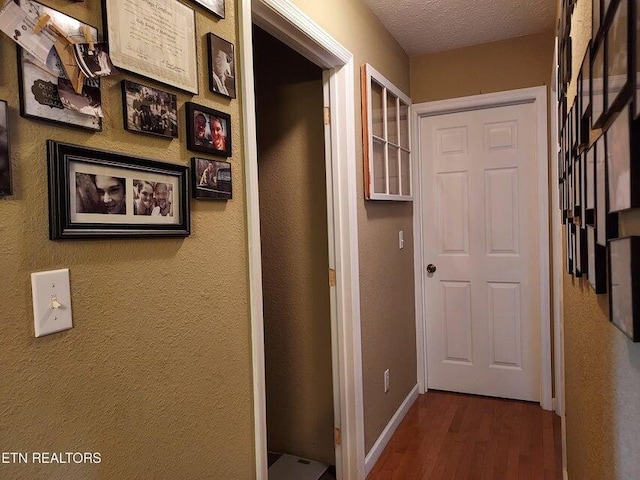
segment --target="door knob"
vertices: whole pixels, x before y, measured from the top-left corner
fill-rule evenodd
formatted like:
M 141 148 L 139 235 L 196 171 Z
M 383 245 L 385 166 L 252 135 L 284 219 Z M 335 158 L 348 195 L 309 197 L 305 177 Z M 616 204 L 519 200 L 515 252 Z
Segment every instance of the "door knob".
M 437 269 L 435 265 L 431 264 L 429 264 L 426 268 L 427 272 L 431 274 L 435 273 Z

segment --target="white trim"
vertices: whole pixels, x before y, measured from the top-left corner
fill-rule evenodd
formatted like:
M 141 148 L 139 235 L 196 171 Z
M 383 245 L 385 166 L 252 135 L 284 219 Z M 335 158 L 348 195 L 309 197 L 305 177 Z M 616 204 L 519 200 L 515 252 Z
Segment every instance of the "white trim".
M 254 413 L 256 473 L 257 480 L 268 480 L 267 459 L 263 320 L 257 158 L 252 42 L 252 21 L 327 71 L 331 112 L 331 168 L 333 198 L 327 204 L 333 206 L 333 214 L 335 257 L 336 283 L 336 322 L 338 361 L 340 382 L 339 405 L 342 442 L 340 454 L 336 458 L 342 462 L 341 471 L 337 471 L 339 479 L 364 479 L 364 424 L 362 378 L 357 214 L 354 68 L 352 55 L 306 15 L 286 0 L 242 0 L 239 6 L 242 77 L 242 110 L 244 121 L 244 139 L 247 215 L 248 249 L 254 400 Z
M 416 104 L 412 106 L 413 114 L 415 154 L 413 154 L 414 194 L 417 200 L 414 204 L 414 237 L 415 269 L 421 280 L 416 282 L 416 313 L 421 315 L 415 322 L 424 322 L 424 291 L 422 282 L 424 257 L 422 250 L 418 245 L 423 244 L 423 232 L 420 218 L 422 214 L 422 195 L 420 154 L 419 149 L 419 125 L 421 117 L 432 116 L 471 110 L 526 103 L 534 103 L 536 111 L 536 149 L 538 204 L 538 242 L 540 294 L 539 298 L 540 310 L 540 404 L 543 409 L 548 410 L 552 409 L 552 388 L 550 306 L 549 224 L 548 177 L 547 102 L 546 87 L 542 86 L 487 94 Z M 418 340 L 418 362 L 424 362 L 418 365 L 418 372 L 423 376 L 417 380 L 426 389 L 427 384 L 426 371 L 426 354 L 424 326 L 415 333 L 423 338 Z
M 365 463 L 365 474 L 368 476 L 378 460 L 396 430 L 418 397 L 419 386 L 415 385 L 393 416 L 373 446 L 366 456 Z

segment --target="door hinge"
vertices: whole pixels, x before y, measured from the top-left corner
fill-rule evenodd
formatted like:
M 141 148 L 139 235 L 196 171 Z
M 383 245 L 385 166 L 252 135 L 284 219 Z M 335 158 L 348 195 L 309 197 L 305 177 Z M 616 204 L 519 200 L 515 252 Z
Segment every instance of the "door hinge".
M 341 432 L 340 428 L 336 427 L 334 429 L 334 437 L 336 447 L 341 445 Z
M 332 287 L 336 286 L 336 270 L 334 269 L 329 269 L 329 286 Z
M 330 123 L 330 107 L 324 107 L 324 125 L 329 125 Z

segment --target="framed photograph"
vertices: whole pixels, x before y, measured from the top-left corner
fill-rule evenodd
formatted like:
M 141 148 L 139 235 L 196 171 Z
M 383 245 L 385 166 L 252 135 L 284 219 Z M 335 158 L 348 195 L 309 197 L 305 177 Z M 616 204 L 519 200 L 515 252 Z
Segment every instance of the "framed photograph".
M 595 214 L 594 216 L 595 208 L 595 146 L 591 146 L 586 152 L 585 161 L 585 224 L 595 226 Z
M 602 13 L 601 15 L 602 7 L 602 0 L 592 0 L 592 39 L 596 41 L 600 29 L 602 18 Z
M 586 232 L 587 237 L 588 263 L 587 278 L 592 288 L 596 294 L 602 294 L 607 292 L 607 273 L 606 269 L 607 253 L 606 247 L 596 244 L 596 231 L 595 227 L 591 225 L 587 225 Z
M 630 104 L 619 113 L 607 131 L 607 142 L 606 146 L 608 189 L 608 212 L 616 212 L 633 208 L 640 207 L 640 192 L 638 188 L 640 180 L 640 171 L 635 162 L 631 161 L 632 156 L 636 156 L 634 151 L 632 155 Z
M 86 238 L 161 236 L 188 236 L 190 232 L 190 222 L 188 184 L 188 167 L 172 164 L 48 140 L 47 147 L 49 182 L 49 205 L 50 235 L 51 240 Z
M 223 200 L 228 200 L 232 199 L 232 182 L 231 165 L 229 162 L 199 158 L 193 157 L 191 167 L 192 175 L 192 184 L 193 198 L 200 199 Z
M 640 117 L 640 6 L 638 6 L 637 2 L 632 2 L 633 18 L 631 24 L 632 43 L 634 51 L 632 58 L 632 70 L 634 73 L 635 79 L 634 102 L 634 119 Z
M 591 50 L 591 41 L 587 46 L 580 71 L 578 82 L 578 86 L 580 102 L 579 129 L 579 145 L 585 147 L 589 144 L 590 137 L 591 121 L 590 89 L 591 81 L 591 66 L 590 62 Z
M 231 144 L 231 115 L 190 102 L 186 102 L 187 136 L 187 147 L 189 150 L 201 152 L 227 157 L 231 156 L 232 149 Z
M 607 51 L 606 60 L 606 82 L 607 94 L 605 97 L 607 117 L 608 119 L 614 111 L 619 111 L 621 106 L 627 101 L 630 82 L 629 81 L 629 70 L 628 66 L 629 60 L 629 4 L 628 0 L 622 0 L 613 6 L 614 10 L 610 25 L 607 26 L 605 43 Z
M 94 131 L 102 131 L 102 123 L 100 115 L 101 96 L 99 78 L 85 80 L 82 92 L 79 96 L 71 86 L 74 100 L 71 104 L 68 97 L 61 95 L 60 89 L 64 90 L 71 85 L 63 68 L 61 59 L 53 48 L 49 51 L 45 65 L 22 48 L 18 48 L 18 80 L 20 103 L 20 115 L 26 118 L 42 120 Z M 93 41 L 97 42 L 98 30 L 93 27 L 51 8 L 31 0 L 20 0 L 20 6 L 35 22 L 43 14 L 49 15 L 52 21 L 62 29 L 72 40 L 85 42 L 83 27 L 89 27 L 89 33 Z
M 195 11 L 177 0 L 166 0 L 161 3 L 136 0 L 103 0 L 103 8 L 106 24 L 104 30 L 108 39 L 111 60 L 115 66 L 144 76 L 191 93 L 198 94 L 198 78 L 196 44 Z
M 207 33 L 210 90 L 215 93 L 232 98 L 236 98 L 235 71 L 234 46 L 233 44 L 212 33 Z
M 225 17 L 225 0 L 191 0 L 195 3 L 201 6 L 215 15 L 223 20 Z
M 124 128 L 129 131 L 169 138 L 178 138 L 178 115 L 177 96 L 173 94 L 128 80 L 122 80 L 123 116 Z
M 0 100 L 0 196 L 7 196 L 12 194 L 11 168 L 10 161 L 9 141 L 8 132 L 8 106 L 6 101 Z
M 599 41 L 592 50 L 591 65 L 591 86 L 590 90 L 591 96 L 592 128 L 600 128 L 604 122 L 605 104 L 604 96 L 605 94 L 605 74 L 604 51 L 604 42 L 602 36 Z
M 606 134 L 600 137 L 596 143 L 595 170 L 595 182 L 596 180 L 595 199 L 596 211 L 595 220 L 597 236 L 596 237 L 596 243 L 606 248 L 608 238 L 609 239 L 617 237 L 618 233 L 618 220 L 617 213 L 608 213 L 607 176 L 606 146 L 609 140 Z
M 610 277 L 609 295 L 610 321 L 634 342 L 640 342 L 640 237 L 632 236 L 609 241 L 609 259 Z

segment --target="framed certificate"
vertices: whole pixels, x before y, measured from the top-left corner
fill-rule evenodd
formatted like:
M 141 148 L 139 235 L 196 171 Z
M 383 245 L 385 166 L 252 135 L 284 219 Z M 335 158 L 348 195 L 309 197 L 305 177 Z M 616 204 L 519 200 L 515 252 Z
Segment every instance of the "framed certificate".
M 105 31 L 108 37 L 111 60 L 118 67 L 195 94 L 198 94 L 198 80 L 194 10 L 176 0 L 168 0 L 161 3 L 138 0 L 103 0 L 103 11 L 105 15 Z

